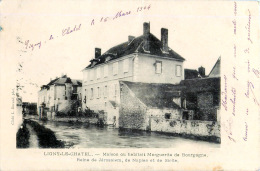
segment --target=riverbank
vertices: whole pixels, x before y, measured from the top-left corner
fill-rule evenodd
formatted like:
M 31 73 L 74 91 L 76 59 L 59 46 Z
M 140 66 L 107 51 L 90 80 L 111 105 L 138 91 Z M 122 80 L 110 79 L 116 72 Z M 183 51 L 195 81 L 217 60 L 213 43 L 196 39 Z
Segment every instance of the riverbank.
M 81 117 L 55 117 L 51 118 L 41 119 L 44 120 L 59 122 L 79 122 L 93 124 L 97 124 L 99 120 L 97 119 L 99 118 L 95 118 Z M 37 115 L 27 115 L 25 118 L 25 119 L 36 120 L 38 121 L 39 120 L 39 116 Z
M 183 121 L 171 120 L 169 119 L 165 121 L 161 119 L 161 120 L 156 119 L 158 120 L 155 123 L 152 119 L 151 130 L 147 132 L 152 132 L 165 135 L 179 137 L 187 139 L 195 140 L 200 141 L 204 141 L 221 144 L 220 131 L 220 127 L 217 122 L 207 121 Z M 101 127 L 106 126 L 108 126 L 103 123 L 97 118 L 81 117 L 55 117 L 48 119 L 48 121 L 58 122 L 73 123 L 81 123 L 95 125 Z M 120 127 L 119 129 L 124 131 L 125 132 L 145 131 L 146 132 L 145 130 L 137 130 L 128 128 L 124 128 Z M 25 117 L 28 119 L 34 120 L 38 123 L 39 119 L 37 115 L 29 115 Z
M 24 119 L 23 123 L 20 129 L 18 130 L 16 140 L 18 141 L 16 142 L 17 148 L 38 148 L 36 147 L 43 148 L 64 148 L 64 142 L 63 142 L 57 139 L 53 131 L 47 128 L 46 128 L 35 121 L 28 119 Z
M 22 123 L 21 127 L 19 128 L 17 133 L 16 136 L 16 147 L 19 148 L 29 148 L 30 142 L 29 144 L 30 133 L 25 123 Z
M 76 122 L 67 122 L 37 121 L 42 125 L 52 130 L 56 134 L 57 139 L 62 140 L 65 144 L 65 148 L 179 148 L 177 147 L 183 148 L 187 147 L 200 148 L 219 148 L 221 144 L 204 141 L 200 141 L 192 139 L 160 133 L 137 130 L 116 129 L 113 127 L 106 126 L 102 127 L 92 124 Z

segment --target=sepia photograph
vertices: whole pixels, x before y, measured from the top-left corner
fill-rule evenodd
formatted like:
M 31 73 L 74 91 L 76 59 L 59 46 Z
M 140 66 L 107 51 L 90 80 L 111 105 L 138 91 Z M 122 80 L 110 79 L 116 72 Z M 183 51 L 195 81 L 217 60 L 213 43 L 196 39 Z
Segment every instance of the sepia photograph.
M 67 73 L 52 79 L 44 85 L 40 85 L 38 93 L 33 95 L 39 100 L 35 102 L 24 102 L 22 96 L 18 97 L 19 103 L 17 104 L 18 110 L 23 118 L 22 126 L 17 133 L 17 147 L 22 148 L 59 148 L 87 148 L 91 147 L 116 148 L 124 147 L 139 148 L 145 147 L 156 148 L 167 148 L 177 147 L 181 144 L 190 143 L 195 145 L 199 144 L 211 147 L 219 147 L 218 145 L 209 143 L 220 143 L 220 80 L 221 58 L 216 56 L 216 62 L 206 74 L 203 65 L 196 69 L 184 68 L 183 63 L 188 61 L 168 46 L 168 28 L 161 28 L 161 34 L 159 38 L 155 37 L 150 30 L 150 23 L 144 21 L 142 36 L 125 36 L 127 41 L 111 47 L 103 53 L 101 48 L 95 48 L 89 55 L 91 59 L 82 70 L 74 71 L 82 73 L 82 79 L 74 79 Z M 77 26 L 72 29 L 68 28 L 66 32 L 74 31 Z M 19 90 L 23 89 L 18 80 Z M 34 86 L 37 80 L 31 80 Z M 61 73 L 66 72 L 61 69 Z

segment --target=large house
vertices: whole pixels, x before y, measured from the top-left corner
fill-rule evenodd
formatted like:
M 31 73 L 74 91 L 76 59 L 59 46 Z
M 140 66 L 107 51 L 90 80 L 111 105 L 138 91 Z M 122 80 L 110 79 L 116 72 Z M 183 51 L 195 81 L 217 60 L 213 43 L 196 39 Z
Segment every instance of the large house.
M 41 89 L 38 93 L 38 112 L 41 116 L 41 114 L 46 114 L 41 111 L 44 107 L 45 111 L 47 111 L 52 113 L 53 112 L 61 112 L 66 113 L 70 110 L 74 103 L 78 102 L 76 101 L 81 101 L 82 82 L 79 80 L 72 79 L 70 78 L 65 75 L 50 81 L 47 85 L 45 85 L 41 86 Z
M 90 63 L 83 71 L 82 106 L 83 110 L 88 108 L 96 112 L 100 111 L 104 111 L 108 124 L 118 121 L 118 117 L 120 102 L 120 88 L 119 81 L 141 82 L 150 83 L 159 83 L 178 84 L 184 78 L 183 69 L 183 61 L 186 60 L 168 46 L 168 30 L 164 28 L 161 29 L 161 40 L 160 40 L 150 33 L 150 23 L 143 23 L 143 35 L 137 37 L 129 36 L 127 41 L 111 48 L 101 55 L 101 49 L 97 48 L 95 50 L 95 58 L 90 61 Z

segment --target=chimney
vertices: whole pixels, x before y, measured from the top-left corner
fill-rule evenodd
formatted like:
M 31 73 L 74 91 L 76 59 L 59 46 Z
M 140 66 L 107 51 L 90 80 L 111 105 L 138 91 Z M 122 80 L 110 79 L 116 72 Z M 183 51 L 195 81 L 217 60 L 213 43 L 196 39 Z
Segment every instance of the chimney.
M 164 52 L 168 52 L 169 48 L 168 47 L 168 29 L 162 28 L 161 29 L 161 39 L 162 45 L 163 43 L 162 49 Z
M 205 68 L 201 66 L 201 67 L 198 68 L 198 70 L 199 74 L 203 77 L 205 77 Z
M 97 59 L 100 55 L 101 57 L 101 49 L 99 48 L 95 48 L 95 59 Z
M 150 23 L 145 23 L 147 22 L 143 23 L 143 28 L 144 42 L 144 47 L 143 45 L 144 50 L 149 52 L 150 50 L 149 34 L 150 32 Z
M 148 35 L 150 32 L 150 23 L 144 22 L 143 25 L 143 35 Z
M 130 43 L 135 37 L 134 36 L 130 36 L 129 34 L 128 39 L 128 43 Z

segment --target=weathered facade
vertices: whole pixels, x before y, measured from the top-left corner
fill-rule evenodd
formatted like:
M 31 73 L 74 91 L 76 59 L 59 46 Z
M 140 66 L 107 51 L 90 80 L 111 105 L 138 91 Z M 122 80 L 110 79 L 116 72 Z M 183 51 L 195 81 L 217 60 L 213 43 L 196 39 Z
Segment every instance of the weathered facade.
M 154 117 L 166 119 L 181 119 L 182 109 L 181 111 L 180 102 L 181 94 L 179 90 L 177 90 L 181 87 L 171 84 L 162 84 L 154 83 L 150 84 L 146 83 L 134 82 L 120 81 L 121 97 L 121 103 L 119 111 L 119 127 L 124 128 L 136 129 L 141 130 L 146 130 L 151 131 L 151 117 Z
M 185 87 L 182 92 L 183 100 L 184 98 L 182 105 L 185 110 L 184 113 L 184 119 L 211 121 L 220 121 L 220 115 L 219 117 L 220 109 L 220 74 L 220 58 L 219 58 L 213 68 L 209 75 L 203 78 L 198 78 L 182 80 L 180 84 L 184 87 Z M 191 115 L 188 114 L 192 112 L 193 114 Z M 186 117 L 185 115 L 186 112 Z
M 120 88 L 119 81 L 124 81 L 154 83 L 163 83 L 176 84 L 183 80 L 184 75 L 183 72 L 183 63 L 184 59 L 179 55 L 168 47 L 168 30 L 163 28 L 161 30 L 161 40 L 157 39 L 154 35 L 150 33 L 150 23 L 144 23 L 143 30 L 143 35 L 137 37 L 129 36 L 128 41 L 117 46 L 113 47 L 103 54 L 101 56 L 101 49 L 95 48 L 95 58 L 91 60 L 91 64 L 83 70 L 83 76 L 82 105 L 83 109 L 89 108 L 97 112 L 100 111 L 104 111 L 107 118 L 108 124 L 118 123 L 119 107 L 121 105 L 120 96 L 121 92 Z
M 63 76 L 50 81 L 47 85 L 43 85 L 38 93 L 38 101 L 37 105 L 38 111 L 39 114 L 43 113 L 39 110 L 44 106 L 46 112 L 60 112 L 67 113 L 72 108 L 73 104 L 77 102 L 81 102 L 82 82 L 79 80 L 75 80 L 71 79 L 65 75 L 63 75 Z

